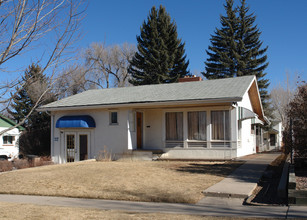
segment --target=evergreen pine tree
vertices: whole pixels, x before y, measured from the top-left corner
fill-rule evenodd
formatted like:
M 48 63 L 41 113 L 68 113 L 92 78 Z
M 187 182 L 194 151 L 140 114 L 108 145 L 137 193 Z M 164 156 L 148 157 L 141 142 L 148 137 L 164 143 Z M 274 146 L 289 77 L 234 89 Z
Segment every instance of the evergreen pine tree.
M 213 79 L 233 77 L 235 73 L 236 61 L 236 45 L 237 43 L 235 38 L 237 33 L 238 23 L 234 8 L 233 7 L 233 0 L 227 0 L 224 6 L 226 12 L 226 16 L 221 16 L 220 21 L 222 26 L 221 30 L 216 28 L 215 35 L 212 35 L 210 40 L 212 45 L 208 47 L 207 53 L 209 57 L 205 63 L 206 65 L 205 70 L 207 71 L 202 74 L 208 79 Z
M 24 85 L 20 88 L 16 88 L 17 94 L 13 98 L 10 110 L 8 111 L 12 117 L 15 121 L 20 122 L 27 116 L 34 107 L 37 100 L 36 96 L 40 96 L 48 82 L 48 78 L 41 72 L 41 68 L 37 65 L 31 64 L 25 72 L 23 77 L 22 77 Z M 26 129 L 19 139 L 20 151 L 26 154 L 44 155 L 50 153 L 50 116 L 46 113 L 39 112 L 34 110 L 27 119 L 23 125 Z M 39 104 L 39 106 L 50 102 L 55 100 L 55 97 L 51 94 L 46 94 L 46 95 Z
M 187 68 L 189 63 L 186 59 L 184 45 L 178 37 L 176 24 L 171 19 L 163 6 L 160 6 L 159 11 L 153 6 L 151 10 L 146 23 L 144 20 L 141 30 L 141 34 L 137 37 L 138 45 L 138 50 L 130 63 L 128 71 L 131 76 L 130 83 L 134 85 L 138 85 L 155 84 L 176 82 L 180 78 L 188 74 Z
M 256 24 L 254 24 L 256 17 L 253 13 L 249 14 L 249 7 L 246 6 L 245 0 L 241 0 L 241 5 L 238 9 L 238 28 L 237 39 L 238 43 L 237 52 L 240 56 L 239 57 L 237 68 L 236 76 L 252 75 L 256 75 L 259 90 L 263 106 L 265 111 L 265 115 L 272 117 L 271 110 L 269 107 L 268 98 L 269 98 L 268 94 L 267 89 L 269 85 L 269 80 L 264 78 L 268 74 L 264 72 L 268 65 L 266 52 L 269 47 L 262 48 L 262 43 L 259 38 L 261 33 Z
M 33 104 L 29 96 L 27 96 L 27 93 L 25 89 L 17 87 L 17 89 L 18 93 L 14 96 L 13 97 L 11 105 L 11 109 L 13 110 L 8 109 L 8 112 L 17 123 L 21 122 L 28 114 L 30 111 L 30 109 Z
M 271 116 L 269 107 L 267 87 L 269 86 L 269 80 L 264 78 L 267 74 L 263 72 L 268 67 L 266 51 L 267 51 L 268 47 L 262 48 L 262 42 L 259 40 L 261 33 L 255 24 L 256 16 L 252 13 L 249 14 L 249 8 L 246 4 L 246 0 L 241 0 L 241 5 L 233 10 L 233 0 L 226 0 L 225 10 L 227 15 L 225 16 L 221 16 L 222 29 L 216 29 L 215 34 L 211 38 L 211 44 L 213 45 L 208 47 L 207 53 L 209 57 L 205 63 L 206 67 L 205 68 L 206 71 L 202 73 L 207 79 L 211 79 L 242 76 L 247 75 L 256 75 L 260 94 L 265 113 L 269 117 Z

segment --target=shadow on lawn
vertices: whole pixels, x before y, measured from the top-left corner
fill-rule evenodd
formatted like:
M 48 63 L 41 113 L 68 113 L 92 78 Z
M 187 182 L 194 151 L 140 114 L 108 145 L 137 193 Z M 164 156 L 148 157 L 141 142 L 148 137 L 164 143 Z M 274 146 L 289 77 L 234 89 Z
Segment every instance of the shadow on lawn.
M 223 164 L 207 164 L 191 163 L 187 166 L 183 166 L 176 169 L 177 171 L 182 172 L 190 173 L 203 174 L 207 174 L 219 176 L 224 177 L 228 176 L 231 173 L 237 168 L 243 164 L 243 162 L 238 162 L 230 161 L 232 162 L 227 162 Z

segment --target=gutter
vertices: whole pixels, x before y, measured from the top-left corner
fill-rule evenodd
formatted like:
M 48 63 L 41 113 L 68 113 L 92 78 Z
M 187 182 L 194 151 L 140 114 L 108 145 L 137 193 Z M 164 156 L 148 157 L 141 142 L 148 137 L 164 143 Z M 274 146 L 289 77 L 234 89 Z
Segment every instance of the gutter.
M 210 99 L 204 100 L 205 99 L 197 100 L 188 100 L 176 101 L 178 100 L 172 101 L 168 100 L 164 101 L 158 101 L 138 102 L 134 102 L 107 104 L 102 104 L 82 105 L 68 106 L 50 107 L 46 107 L 42 106 L 37 109 L 37 111 L 51 111 L 68 110 L 72 110 L 93 109 L 99 109 L 112 108 L 133 107 L 142 107 L 163 106 L 176 105 L 197 104 L 205 104 L 226 103 L 230 103 L 237 102 L 242 100 L 242 97 L 237 97 L 233 98 Z

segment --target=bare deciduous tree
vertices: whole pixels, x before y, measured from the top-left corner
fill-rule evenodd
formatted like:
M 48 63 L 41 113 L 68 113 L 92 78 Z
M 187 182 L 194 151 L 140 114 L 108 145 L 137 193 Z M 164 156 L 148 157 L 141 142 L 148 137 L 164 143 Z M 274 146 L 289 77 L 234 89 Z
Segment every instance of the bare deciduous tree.
M 52 85 L 57 81 L 55 73 L 58 67 L 69 58 L 65 52 L 74 41 L 79 30 L 79 26 L 82 19 L 84 8 L 84 1 L 66 0 L 1 0 L 0 5 L 0 75 L 7 74 L 13 71 L 4 65 L 9 61 L 13 61 L 18 56 L 26 53 L 30 50 L 34 50 L 39 47 L 39 51 L 40 55 L 38 63 L 42 66 L 41 73 L 48 72 L 50 83 L 43 88 L 40 88 L 40 92 L 35 91 L 37 101 L 33 108 L 23 121 L 22 121 L 15 126 L 0 132 L 1 135 L 8 130 L 22 125 L 27 118 L 39 105 L 42 98 L 52 89 Z M 0 103 L 9 103 L 14 94 L 7 95 L 17 84 L 20 89 L 25 84 L 20 77 L 9 82 L 3 82 L 0 87 L 1 91 Z M 15 66 L 19 71 L 22 67 Z
M 77 94 L 86 90 L 91 89 L 91 87 L 90 83 L 86 80 L 86 76 L 90 69 L 86 69 L 84 66 L 80 65 L 74 65 L 72 66 L 67 67 L 69 68 L 64 69 L 59 77 L 59 79 L 56 83 L 54 87 L 54 91 L 57 97 L 61 98 Z
M 282 125 L 285 126 L 287 121 L 286 116 L 287 107 L 290 102 L 292 99 L 295 93 L 296 87 L 296 83 L 298 79 L 298 75 L 296 74 L 291 74 L 287 72 L 286 75 L 286 79 L 284 82 L 277 85 L 271 90 L 270 96 L 271 100 L 271 104 L 273 108 L 275 111 L 275 117 L 282 122 Z
M 128 85 L 128 78 L 129 76 L 127 71 L 130 61 L 134 55 L 136 50 L 134 45 L 126 43 L 122 45 L 115 45 L 106 47 L 103 43 L 93 43 L 85 52 L 86 65 L 90 70 L 87 80 L 93 84 L 100 88 L 119 87 L 123 87 Z

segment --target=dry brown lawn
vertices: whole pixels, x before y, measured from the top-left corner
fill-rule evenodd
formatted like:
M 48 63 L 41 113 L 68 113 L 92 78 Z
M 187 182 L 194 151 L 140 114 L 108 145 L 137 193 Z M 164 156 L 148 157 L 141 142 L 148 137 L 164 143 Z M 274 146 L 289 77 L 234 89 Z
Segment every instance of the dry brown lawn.
M 185 215 L 175 214 L 153 213 L 140 213 L 124 212 L 112 210 L 104 210 L 66 207 L 46 206 L 24 204 L 4 203 L 0 202 L 0 219 L 12 220 L 27 219 L 35 220 L 46 219 L 44 220 L 55 219 L 67 220 L 74 219 L 92 219 L 119 220 L 123 219 L 132 220 L 138 220 L 155 219 L 166 220 L 170 219 L 179 220 L 201 220 L 199 219 L 208 220 L 231 220 L 238 219 L 242 220 L 255 219 L 255 218 L 226 217 L 213 217 L 207 216 Z
M 158 202 L 197 203 L 202 197 L 202 191 L 221 180 L 232 172 L 236 168 L 242 164 L 238 162 L 181 162 L 175 161 L 145 162 L 119 162 L 121 161 L 108 162 L 84 161 L 84 162 L 31 168 L 4 173 L 0 173 L 0 193 L 58 196 L 107 199 L 118 200 Z

